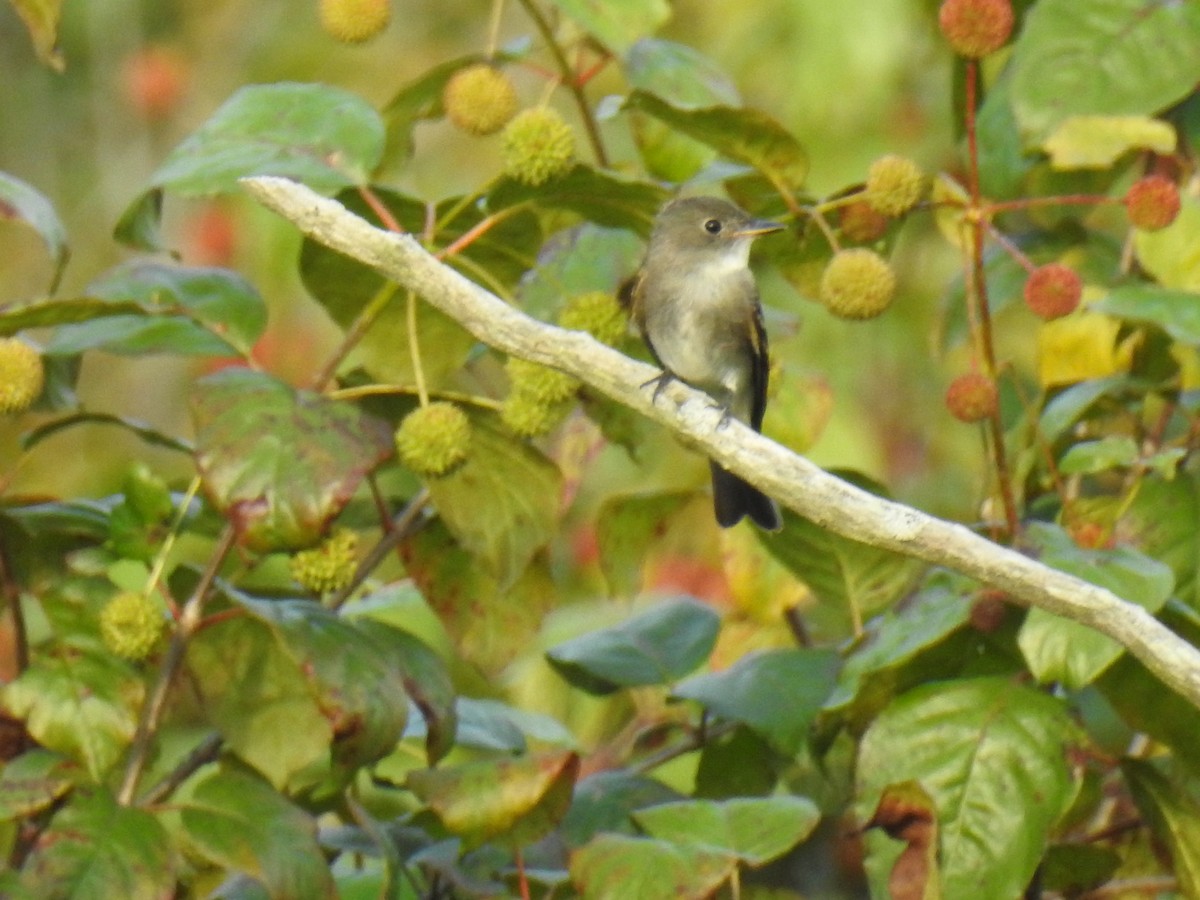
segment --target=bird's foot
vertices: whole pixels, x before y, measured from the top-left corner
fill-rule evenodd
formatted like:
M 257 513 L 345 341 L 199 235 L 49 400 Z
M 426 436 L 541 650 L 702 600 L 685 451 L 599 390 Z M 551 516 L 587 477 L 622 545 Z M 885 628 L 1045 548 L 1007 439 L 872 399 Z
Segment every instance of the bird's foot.
M 677 380 L 675 375 L 668 370 L 664 369 L 659 375 L 643 383 L 640 387 L 644 389 L 653 385 L 652 403 L 657 403 L 660 396 L 663 391 L 672 381 Z

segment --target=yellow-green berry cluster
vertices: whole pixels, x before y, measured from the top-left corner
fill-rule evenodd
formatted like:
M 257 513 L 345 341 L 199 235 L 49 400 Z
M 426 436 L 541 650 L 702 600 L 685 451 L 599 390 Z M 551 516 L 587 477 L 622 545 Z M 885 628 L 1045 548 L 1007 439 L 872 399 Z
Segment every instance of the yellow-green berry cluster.
M 0 339 L 0 414 L 23 412 L 31 406 L 42 393 L 45 377 L 43 360 L 38 350 L 31 345 L 17 338 Z
M 339 590 L 351 582 L 358 563 L 358 534 L 350 529 L 340 528 L 318 546 L 295 553 L 289 561 L 290 574 L 295 581 L 310 592 L 319 595 Z
M 559 313 L 558 324 L 567 329 L 586 331 L 602 343 L 615 346 L 627 332 L 627 317 L 615 296 L 605 291 L 594 291 L 572 297 Z
M 575 139 L 572 129 L 555 110 L 547 108 L 534 108 L 522 111 L 509 122 L 503 133 L 503 156 L 505 173 L 515 180 L 530 186 L 538 186 L 566 174 L 572 166 L 575 153 Z
M 473 135 L 484 136 L 497 132 L 511 120 L 517 111 L 518 97 L 512 82 L 504 73 L 490 65 L 481 63 L 461 69 L 450 78 L 443 91 L 443 102 L 447 115 L 456 126 Z
M 330 36 L 342 42 L 354 44 L 364 42 L 376 36 L 387 26 L 391 16 L 390 0 L 319 0 L 319 16 L 322 27 Z
M 919 166 L 908 158 L 893 154 L 889 154 L 875 160 L 869 167 L 865 192 L 867 203 L 878 212 L 891 217 L 900 216 L 912 209 L 921 199 L 924 188 L 924 176 Z
M 470 448 L 471 427 L 469 418 L 458 406 L 450 402 L 436 401 L 412 411 L 404 418 L 395 434 L 395 443 L 400 458 L 404 465 L 420 475 L 435 477 L 446 474 L 465 461 Z
M 548 433 L 564 420 L 574 405 L 575 397 L 580 382 L 574 377 L 543 365 L 513 357 L 505 364 L 510 380 L 510 390 L 501 407 L 501 419 L 515 433 L 524 437 L 534 437 Z
M 159 604 L 153 599 L 137 592 L 122 592 L 113 597 L 104 607 L 100 615 L 100 630 L 102 641 L 111 652 L 130 661 L 141 661 L 152 653 L 160 641 L 164 619 Z
M 852 248 L 835 253 L 823 272 L 819 289 L 821 300 L 831 312 L 840 317 L 850 319 L 868 319 L 877 316 L 887 309 L 894 297 L 896 283 L 895 274 L 888 262 L 872 250 L 864 248 Z

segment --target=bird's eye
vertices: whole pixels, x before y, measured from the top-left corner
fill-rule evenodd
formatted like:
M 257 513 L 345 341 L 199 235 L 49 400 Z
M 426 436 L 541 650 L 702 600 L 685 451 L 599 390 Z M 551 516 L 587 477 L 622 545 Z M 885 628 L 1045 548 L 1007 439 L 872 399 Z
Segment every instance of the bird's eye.
M 710 234 L 717 235 L 722 229 L 722 223 L 716 219 L 709 219 L 704 224 L 704 229 Z

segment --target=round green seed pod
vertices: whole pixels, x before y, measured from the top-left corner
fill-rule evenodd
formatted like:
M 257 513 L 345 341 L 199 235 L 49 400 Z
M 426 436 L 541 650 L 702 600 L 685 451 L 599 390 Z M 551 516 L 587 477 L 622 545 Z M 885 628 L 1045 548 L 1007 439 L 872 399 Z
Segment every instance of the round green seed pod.
M 558 324 L 564 328 L 585 331 L 603 343 L 614 346 L 623 338 L 627 330 L 627 316 L 614 295 L 604 291 L 594 291 L 572 297 L 561 311 L 558 318 Z
M 26 411 L 40 396 L 44 387 L 45 375 L 42 356 L 35 347 L 17 338 L 0 338 L 0 415 Z
M 437 401 L 410 412 L 401 423 L 395 434 L 395 442 L 399 456 L 404 465 L 421 475 L 436 477 L 450 472 L 465 460 L 469 452 L 471 435 L 470 421 L 464 412 L 453 403 Z
M 289 562 L 290 574 L 294 580 L 311 593 L 320 595 L 339 590 L 351 582 L 358 564 L 358 534 L 351 530 L 342 528 L 337 530 L 317 547 L 295 553 Z
M 102 640 L 107 648 L 115 654 L 125 659 L 136 662 L 144 659 L 152 653 L 160 641 L 164 621 L 161 609 L 156 601 L 139 593 L 131 592 L 122 592 L 113 597 L 104 607 L 100 615 L 100 631 Z
M 505 173 L 516 181 L 535 187 L 565 175 L 571 168 L 575 154 L 575 141 L 573 131 L 555 110 L 547 108 L 532 108 L 518 113 L 507 125 L 503 134 L 503 156 Z
M 855 319 L 868 319 L 879 315 L 888 308 L 894 298 L 896 282 L 894 271 L 885 259 L 867 248 L 854 248 L 841 251 L 834 255 L 823 272 L 820 284 L 820 297 L 829 310 L 842 318 Z
M 515 115 L 518 105 L 518 97 L 512 82 L 504 73 L 490 65 L 481 63 L 459 70 L 447 83 L 443 92 L 443 102 L 448 117 L 459 128 L 473 135 L 482 136 L 494 134 L 504 127 Z

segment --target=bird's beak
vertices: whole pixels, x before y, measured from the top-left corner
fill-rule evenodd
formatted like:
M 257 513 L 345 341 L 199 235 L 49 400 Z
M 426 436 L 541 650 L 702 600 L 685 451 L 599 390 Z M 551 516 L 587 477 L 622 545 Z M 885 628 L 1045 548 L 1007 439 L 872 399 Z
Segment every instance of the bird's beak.
M 733 234 L 737 237 L 755 237 L 784 230 L 786 226 L 781 223 L 770 220 L 762 219 L 752 219 L 746 223 Z

